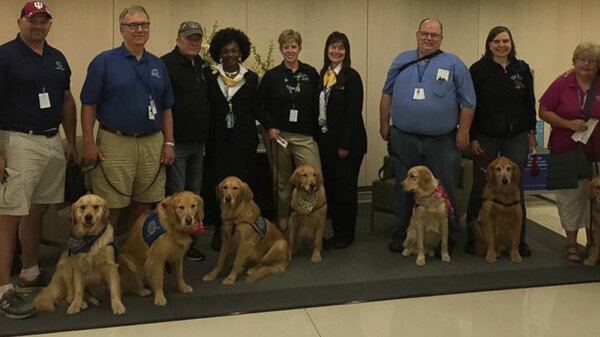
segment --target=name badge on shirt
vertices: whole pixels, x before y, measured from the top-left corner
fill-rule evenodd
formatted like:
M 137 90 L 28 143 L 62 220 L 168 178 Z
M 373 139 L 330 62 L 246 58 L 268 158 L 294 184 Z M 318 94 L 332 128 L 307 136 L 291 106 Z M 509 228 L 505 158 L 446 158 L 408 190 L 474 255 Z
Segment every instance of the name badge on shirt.
M 416 100 L 421 100 L 425 99 L 425 95 L 424 88 L 418 87 L 416 87 L 414 92 L 413 99 Z
M 47 92 L 43 92 L 38 94 L 39 98 L 40 109 L 46 109 L 51 107 L 51 105 L 49 95 Z
M 437 73 L 436 80 L 444 81 L 448 81 L 449 75 L 449 70 L 442 69 L 440 68 Z
M 292 122 L 297 122 L 298 120 L 298 110 L 296 109 L 290 109 L 289 121 Z
M 151 96 L 150 97 L 148 109 L 148 114 L 149 120 L 155 120 L 155 116 L 157 113 L 157 111 L 155 103 Z

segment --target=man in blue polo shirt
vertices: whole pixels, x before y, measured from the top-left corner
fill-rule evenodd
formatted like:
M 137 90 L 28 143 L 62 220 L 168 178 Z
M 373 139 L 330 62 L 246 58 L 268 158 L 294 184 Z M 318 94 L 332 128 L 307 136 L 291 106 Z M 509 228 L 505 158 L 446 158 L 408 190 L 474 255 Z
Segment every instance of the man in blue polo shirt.
M 154 203 L 163 199 L 165 195 L 165 172 L 161 165 L 171 165 L 175 157 L 174 146 L 172 113 L 173 95 L 168 74 L 163 61 L 145 50 L 145 46 L 150 34 L 150 20 L 147 12 L 142 6 L 134 5 L 123 10 L 119 17 L 120 31 L 124 41 L 120 47 L 100 53 L 90 64 L 81 94 L 82 108 L 81 114 L 83 138 L 84 158 L 88 161 L 98 161 L 98 165 L 92 172 L 93 192 L 105 198 L 110 211 L 110 221 L 116 225 L 120 209 L 130 206 L 128 225 L 134 221 Z M 100 124 L 95 141 L 93 133 L 96 118 Z
M 28 2 L 24 7 L 18 20 L 19 33 L 16 38 L 0 47 L 0 179 L 2 183 L 0 187 L 0 312 L 10 318 L 25 318 L 34 314 L 36 310 L 15 292 L 28 293 L 39 290 L 48 284 L 40 273 L 38 261 L 42 219 L 50 204 L 63 202 L 64 194 L 66 159 L 76 160 L 75 134 L 76 124 L 75 104 L 70 89 L 71 70 L 63 54 L 49 45 L 45 40 L 52 24 L 52 18 L 45 4 L 38 2 Z M 10 282 L 10 271 L 17 233 L 22 247 L 22 271 L 14 287 Z M 58 129 L 61 122 L 68 140 L 65 154 Z
M 475 93 L 468 69 L 458 57 L 440 50 L 443 35 L 442 24 L 437 20 L 428 18 L 421 21 L 416 35 L 417 49 L 400 53 L 393 62 L 388 72 L 380 104 L 380 134 L 385 141 L 389 141 L 390 153 L 399 160 L 396 169 L 395 206 L 396 224 L 389 247 L 391 252 L 401 252 L 414 204 L 412 196 L 403 190 L 400 183 L 406 177 L 408 169 L 417 165 L 426 165 L 441 182 L 447 191 L 451 202 L 456 210 L 456 201 L 455 190 L 460 172 L 461 150 L 469 147 L 469 130 L 473 118 L 475 105 Z M 449 214 L 450 233 L 458 229 L 458 219 Z M 402 66 L 417 60 L 406 68 Z M 390 127 L 390 114 L 392 122 Z

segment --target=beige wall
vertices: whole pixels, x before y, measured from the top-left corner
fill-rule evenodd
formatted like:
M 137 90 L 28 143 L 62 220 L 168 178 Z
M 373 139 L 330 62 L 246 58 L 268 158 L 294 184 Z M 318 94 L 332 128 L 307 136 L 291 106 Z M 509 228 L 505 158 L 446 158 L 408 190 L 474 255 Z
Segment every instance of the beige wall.
M 265 55 L 270 39 L 276 40 L 280 31 L 290 27 L 301 32 L 304 40 L 301 60 L 319 68 L 322 64 L 324 40 L 331 31 L 338 30 L 348 34 L 352 47 L 353 65 L 362 76 L 365 87 L 365 104 L 363 112 L 369 138 L 369 150 L 364 162 L 359 184 L 368 186 L 375 177 L 385 151 L 385 145 L 379 135 L 379 118 L 378 107 L 381 90 L 387 69 L 395 56 L 401 51 L 415 47 L 415 31 L 420 20 L 425 17 L 438 17 L 444 24 L 443 50 L 457 54 L 469 67 L 484 51 L 484 40 L 490 28 L 496 25 L 505 25 L 512 29 L 519 58 L 526 60 L 535 71 L 536 96 L 540 96 L 557 75 L 570 67 L 571 54 L 577 43 L 586 40 L 599 41 L 600 21 L 600 1 L 594 0 L 323 0 L 232 0 L 228 1 L 204 0 L 146 0 L 137 2 L 146 7 L 151 17 L 152 25 L 148 50 L 160 56 L 173 48 L 178 22 L 185 20 L 198 20 L 209 30 L 216 21 L 221 28 L 231 26 L 245 30 L 261 54 Z M 53 25 L 48 41 L 65 54 L 73 70 L 72 89 L 77 101 L 89 61 L 99 52 L 119 45 L 121 41 L 117 18 L 121 9 L 135 2 L 120 0 L 46 0 L 53 16 Z M 0 42 L 12 40 L 17 32 L 16 20 L 24 1 L 0 0 Z M 275 58 L 276 64 L 282 60 L 277 52 Z M 252 56 L 247 63 L 252 64 Z

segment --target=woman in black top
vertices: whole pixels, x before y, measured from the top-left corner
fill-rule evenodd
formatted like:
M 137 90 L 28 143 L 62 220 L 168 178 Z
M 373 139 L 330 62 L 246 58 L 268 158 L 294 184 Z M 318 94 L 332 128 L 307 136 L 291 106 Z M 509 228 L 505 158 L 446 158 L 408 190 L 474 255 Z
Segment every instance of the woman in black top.
M 241 63 L 250 55 L 250 42 L 247 36 L 239 30 L 232 28 L 226 28 L 217 32 L 211 40 L 210 49 L 210 54 L 213 59 L 219 62 L 213 69 L 205 68 L 208 88 L 208 96 L 211 108 L 211 124 L 210 135 L 207 147 L 207 161 L 211 167 L 213 183 L 217 184 L 227 176 L 237 176 L 254 190 L 256 179 L 258 134 L 255 119 L 259 120 L 264 125 L 268 125 L 261 110 L 257 105 L 256 92 L 258 81 L 258 74 L 246 69 Z M 212 248 L 216 250 L 220 247 L 220 232 L 217 228 L 213 237 Z
M 273 122 L 273 126 L 265 126 L 269 131 L 269 137 L 272 141 L 270 158 L 275 164 L 274 179 L 278 187 L 278 208 L 279 226 L 283 229 L 287 228 L 287 220 L 289 213 L 292 187 L 289 180 L 294 168 L 306 164 L 312 165 L 317 171 L 321 172 L 321 167 L 318 146 L 314 138 L 317 132 L 318 100 L 318 83 L 319 75 L 314 68 L 298 60 L 298 56 L 302 48 L 302 39 L 299 33 L 289 29 L 282 32 L 278 39 L 280 50 L 284 59 L 280 65 L 266 72 L 260 83 L 258 94 L 261 106 L 267 111 L 269 120 Z M 281 141 L 287 142 L 287 146 L 275 143 L 276 140 Z
M 358 177 L 363 157 L 367 150 L 367 141 L 366 132 L 362 115 L 363 99 L 363 86 L 360 75 L 351 66 L 350 45 L 346 35 L 337 31 L 330 34 L 326 41 L 324 51 L 324 65 L 320 72 L 319 123 L 319 132 L 318 141 L 328 202 L 328 207 L 332 222 L 334 236 L 323 243 L 325 248 L 331 247 L 341 249 L 348 247 L 354 240 L 357 212 L 357 193 Z
M 473 183 L 467 211 L 467 225 L 468 241 L 464 251 L 474 254 L 473 222 L 477 220 L 482 202 L 481 197 L 485 180 L 483 171 L 491 160 L 500 155 L 506 156 L 517 164 L 523 173 L 526 165 L 528 152 L 538 145 L 535 137 L 536 125 L 536 115 L 533 79 L 529 66 L 523 61 L 517 59 L 512 34 L 508 28 L 498 25 L 490 31 L 486 40 L 485 53 L 481 59 L 471 66 L 470 70 L 477 97 L 477 104 L 473 123 L 470 130 L 471 142 L 470 146 L 474 155 L 473 176 Z M 523 193 L 523 178 L 521 178 L 521 201 L 523 213 L 519 251 L 522 256 L 530 256 L 531 252 L 525 241 L 525 225 L 526 217 Z

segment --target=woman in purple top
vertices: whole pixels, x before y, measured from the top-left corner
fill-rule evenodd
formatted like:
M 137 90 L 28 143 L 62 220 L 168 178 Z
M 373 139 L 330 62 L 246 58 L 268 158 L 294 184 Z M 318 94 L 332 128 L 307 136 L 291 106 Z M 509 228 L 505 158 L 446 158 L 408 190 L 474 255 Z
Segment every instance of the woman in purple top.
M 583 110 L 587 99 L 593 99 L 590 119 L 600 119 L 600 83 L 596 88 L 595 95 L 587 98 L 587 93 L 594 79 L 597 75 L 600 52 L 600 46 L 591 42 L 583 42 L 578 45 L 573 53 L 572 59 L 574 71 L 565 77 L 561 76 L 554 81 L 546 91 L 540 100 L 539 115 L 541 119 L 552 126 L 548 146 L 552 153 L 565 153 L 575 148 L 577 144 L 571 137 L 575 132 L 587 130 L 588 126 L 583 119 Z M 591 242 L 590 231 L 590 204 L 587 194 L 587 186 L 590 179 L 577 172 L 589 171 L 590 167 L 578 168 L 571 173 L 577 175 L 577 186 L 573 188 L 555 190 L 556 202 L 561 223 L 566 232 L 566 241 L 565 258 L 570 261 L 580 262 L 581 258 L 577 244 L 577 236 L 579 228 L 586 228 L 588 246 Z M 589 162 L 597 162 L 600 157 L 600 129 L 596 126 L 590 139 L 584 146 Z

